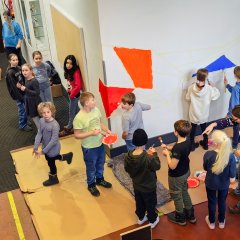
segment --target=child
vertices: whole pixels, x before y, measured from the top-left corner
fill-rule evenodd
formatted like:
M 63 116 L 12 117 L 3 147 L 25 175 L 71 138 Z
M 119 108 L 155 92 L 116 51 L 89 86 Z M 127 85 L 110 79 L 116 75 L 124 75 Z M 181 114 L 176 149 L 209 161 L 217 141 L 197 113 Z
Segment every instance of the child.
M 41 154 L 45 154 L 45 158 L 48 162 L 48 165 L 50 169 L 49 175 L 49 179 L 43 182 L 43 186 L 50 186 L 59 183 L 57 175 L 57 170 L 55 160 L 65 161 L 69 164 L 71 164 L 73 155 L 72 151 L 66 154 L 60 155 L 60 148 L 61 148 L 59 140 L 59 130 L 60 128 L 58 122 L 54 118 L 56 110 L 52 102 L 43 102 L 38 105 L 38 112 L 42 117 L 39 122 L 39 127 L 38 132 L 36 136 L 34 145 L 33 154 L 35 156 L 38 158 Z M 42 151 L 38 153 L 38 148 L 41 142 L 42 144 Z
M 31 117 L 35 124 L 38 129 L 39 127 L 39 117 L 37 109 L 38 104 L 41 102 L 41 99 L 39 95 L 40 93 L 39 85 L 38 81 L 34 78 L 34 75 L 32 67 L 30 64 L 25 64 L 23 65 L 22 66 L 22 73 L 26 81 L 25 80 L 25 85 L 24 87 L 23 83 L 18 82 L 17 84 L 17 88 L 21 89 L 21 91 L 25 92 L 25 106 L 27 115 Z
M 19 129 L 20 129 L 27 132 L 32 131 L 32 129 L 28 124 L 24 101 L 24 92 L 17 88 L 17 83 L 19 82 L 23 84 L 24 84 L 24 77 L 22 76 L 21 69 L 18 65 L 18 58 L 16 54 L 11 53 L 8 57 L 9 62 L 9 66 L 6 73 L 6 80 L 7 86 L 9 93 L 14 101 L 15 99 L 18 110 L 18 117 Z
M 191 150 L 194 151 L 197 146 L 198 148 L 198 144 L 196 144 L 194 140 L 197 127 L 198 124 L 200 124 L 202 132 L 206 129 L 210 108 L 210 104 L 212 100 L 216 100 L 219 98 L 220 94 L 219 90 L 215 87 L 211 86 L 210 84 L 206 84 L 206 82 L 208 75 L 208 70 L 206 69 L 199 69 L 197 72 L 197 82 L 189 86 L 186 96 L 186 100 L 190 101 L 189 116 L 192 127 L 192 129 L 190 135 L 191 146 Z M 204 150 L 208 150 L 208 135 L 203 135 L 203 141 L 200 141 L 200 145 L 202 146 Z
M 217 130 L 212 133 L 212 140 L 215 146 L 215 150 L 208 151 L 205 153 L 203 167 L 207 172 L 205 181 L 208 201 L 208 207 L 209 215 L 205 219 L 207 224 L 210 229 L 215 229 L 215 220 L 216 204 L 218 201 L 218 216 L 219 228 L 225 228 L 225 220 L 226 200 L 228 193 L 228 189 L 231 182 L 235 180 L 236 172 L 236 164 L 234 156 L 231 153 L 231 141 L 223 131 Z
M 170 195 L 174 202 L 176 213 L 170 213 L 168 216 L 169 221 L 181 225 L 186 225 L 186 218 L 191 223 L 196 223 L 196 219 L 194 214 L 194 210 L 191 199 L 188 192 L 187 178 L 190 176 L 189 163 L 189 155 L 191 151 L 191 143 L 187 140 L 187 136 L 191 130 L 191 126 L 189 122 L 184 120 L 179 120 L 174 123 L 174 133 L 177 138 L 177 143 L 172 147 L 167 146 L 164 144 L 160 145 L 163 149 L 163 154 L 166 156 L 169 168 L 168 173 L 168 178 Z M 169 153 L 171 149 L 171 154 Z
M 234 75 L 236 79 L 236 83 L 234 87 L 231 86 L 228 82 L 226 78 L 225 76 L 224 78 L 224 83 L 226 87 L 231 94 L 227 116 L 227 117 L 231 118 L 232 116 L 232 110 L 235 106 L 240 104 L 240 66 L 238 66 L 234 68 Z M 240 128 L 239 129 L 239 124 L 235 124 L 234 126 L 233 124 L 233 131 L 232 146 L 235 150 L 237 148 L 239 136 L 239 132 Z
M 42 54 L 40 51 L 34 51 L 32 54 L 33 59 L 34 63 L 33 67 L 33 71 L 38 82 L 39 82 L 40 94 L 41 100 L 44 102 L 53 101 L 52 96 L 50 84 L 50 80 L 49 79 L 51 75 L 51 68 L 47 63 L 43 63 L 43 59 Z
M 135 147 L 132 141 L 134 131 L 139 128 L 144 129 L 143 121 L 142 116 L 142 111 L 150 110 L 152 106 L 145 104 L 143 104 L 139 102 L 135 102 L 136 98 L 134 93 L 127 93 L 123 95 L 121 100 L 122 104 L 122 109 L 126 110 L 123 112 L 122 119 L 122 130 L 123 128 L 122 138 L 125 140 L 128 152 L 129 151 L 135 149 Z
M 76 139 L 81 139 L 82 148 L 84 160 L 85 161 L 88 189 L 91 194 L 96 197 L 100 196 L 100 193 L 96 186 L 97 185 L 107 188 L 111 188 L 112 184 L 104 180 L 104 174 L 105 152 L 104 147 L 102 143 L 102 139 L 103 135 L 107 134 L 111 134 L 111 132 L 101 121 L 101 114 L 99 110 L 96 106 L 95 98 L 93 94 L 89 92 L 83 92 L 80 97 L 80 103 L 83 108 L 80 111 L 76 116 L 73 122 L 74 130 L 74 134 Z
M 80 94 L 83 90 L 83 82 L 81 77 L 81 73 L 75 57 L 73 55 L 69 55 L 65 58 L 64 65 L 64 75 L 67 80 L 68 84 L 68 92 L 70 100 L 69 105 L 69 118 L 67 126 L 65 126 L 63 130 L 60 134 L 61 138 L 63 136 L 65 136 L 73 133 L 73 122 L 74 118 L 79 111 L 78 101 L 79 99 Z
M 133 134 L 132 142 L 136 146 L 135 150 L 129 151 L 125 158 L 124 165 L 126 172 L 128 172 L 131 178 L 132 178 L 136 205 L 136 210 L 135 212 L 138 218 L 137 223 L 140 225 L 149 220 L 152 229 L 159 223 L 159 218 L 156 212 L 155 207 L 157 203 L 156 186 L 157 178 L 156 174 L 156 170 L 160 170 L 160 161 L 158 156 L 154 148 L 150 148 L 152 155 L 149 155 L 145 150 L 145 146 L 148 141 L 148 137 L 146 133 L 143 129 L 137 129 Z

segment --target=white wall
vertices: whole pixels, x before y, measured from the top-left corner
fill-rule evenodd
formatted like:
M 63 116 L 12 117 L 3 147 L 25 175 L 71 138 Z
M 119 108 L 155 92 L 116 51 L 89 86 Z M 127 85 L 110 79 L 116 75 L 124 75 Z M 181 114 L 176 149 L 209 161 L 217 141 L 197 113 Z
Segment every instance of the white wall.
M 239 15 L 240 4 L 240 0 L 214 0 L 210 1 L 206 0 L 199 1 L 185 0 L 123 0 L 119 1 L 115 0 L 98 0 L 100 28 L 103 52 L 103 56 L 106 66 L 107 86 L 134 87 L 133 82 L 115 53 L 113 47 L 123 47 L 130 48 L 147 49 L 152 51 L 153 90 L 139 89 L 134 90 L 138 101 L 151 104 L 152 110 L 144 113 L 144 121 L 145 127 L 150 137 L 155 136 L 173 131 L 173 123 L 177 120 L 183 118 L 188 118 L 188 105 L 184 99 L 187 87 L 195 80 L 190 77 L 197 69 L 206 66 L 219 57 L 224 54 L 232 61 L 239 66 L 240 62 L 240 34 L 237 23 L 240 21 L 240 13 Z M 211 112 L 209 120 L 217 119 L 225 116 L 230 95 L 223 90 L 222 72 L 210 73 L 209 78 L 221 91 L 221 98 L 211 105 Z M 121 134 L 121 109 L 117 109 L 113 114 L 111 118 L 112 130 Z M 232 72 L 232 69 L 226 71 L 231 84 L 235 83 Z M 122 140 L 118 145 L 124 145 Z
M 97 1 L 93 0 L 67 0 L 69 1 L 61 0 L 49 0 L 52 5 L 65 16 L 76 25 L 84 29 L 83 31 L 85 43 L 86 59 L 87 59 L 88 85 L 89 88 L 86 90 L 93 92 L 96 97 L 98 104 L 98 106 L 103 113 L 104 111 L 98 89 L 98 79 L 103 78 L 102 57 L 101 45 L 100 38 L 100 34 L 98 18 L 98 14 Z M 50 47 L 55 43 L 51 41 L 51 37 L 49 37 L 50 41 Z M 57 41 L 57 39 L 54 40 Z

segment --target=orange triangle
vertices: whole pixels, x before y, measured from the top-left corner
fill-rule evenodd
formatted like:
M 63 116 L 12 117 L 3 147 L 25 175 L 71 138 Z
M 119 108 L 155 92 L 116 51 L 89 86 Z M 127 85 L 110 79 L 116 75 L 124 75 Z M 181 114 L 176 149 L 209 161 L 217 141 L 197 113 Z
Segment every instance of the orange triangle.
M 130 76 L 133 81 L 135 87 L 151 89 L 153 88 L 152 66 L 151 50 L 134 49 L 124 48 L 120 48 L 114 47 L 114 50 L 122 62 L 126 70 Z
M 119 105 L 121 102 L 121 97 L 126 93 L 132 92 L 135 89 L 129 88 L 112 87 L 108 87 L 104 85 L 100 79 L 99 80 L 99 91 L 101 95 L 102 100 L 107 118 L 109 118 L 114 110 L 116 110 Z

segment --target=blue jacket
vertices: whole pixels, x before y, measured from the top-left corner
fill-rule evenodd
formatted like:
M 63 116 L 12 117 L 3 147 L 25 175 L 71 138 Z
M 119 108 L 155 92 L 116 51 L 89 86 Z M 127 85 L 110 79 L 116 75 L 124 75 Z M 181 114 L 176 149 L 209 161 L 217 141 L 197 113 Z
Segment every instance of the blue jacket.
M 231 153 L 229 157 L 229 161 L 227 165 L 224 169 L 223 172 L 218 175 L 212 173 L 212 167 L 216 160 L 217 155 L 216 151 L 211 150 L 206 152 L 203 159 L 204 161 L 203 166 L 204 168 L 207 172 L 205 181 L 206 187 L 212 190 L 221 190 L 228 189 L 230 184 L 230 178 L 235 178 L 236 176 L 236 161 L 234 155 Z
M 7 22 L 4 22 L 2 28 L 2 37 L 4 41 L 5 47 L 16 47 L 17 44 L 20 38 L 21 41 L 23 38 L 23 34 L 21 28 L 19 24 L 13 20 L 12 21 L 11 23 L 13 27 L 13 32 L 10 30 Z
M 233 88 L 231 85 L 227 84 L 226 87 L 231 94 L 231 96 L 229 102 L 228 114 L 227 114 L 230 118 L 232 115 L 232 110 L 235 106 L 240 104 L 240 82 L 236 82 L 235 86 Z

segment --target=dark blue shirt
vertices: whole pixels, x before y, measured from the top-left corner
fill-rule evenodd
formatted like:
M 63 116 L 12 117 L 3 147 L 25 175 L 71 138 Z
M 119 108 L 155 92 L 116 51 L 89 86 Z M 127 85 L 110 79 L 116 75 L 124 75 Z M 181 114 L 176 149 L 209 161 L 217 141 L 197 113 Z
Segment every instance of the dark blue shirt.
M 219 190 L 228 189 L 230 184 L 230 178 L 235 178 L 236 176 L 236 163 L 234 155 L 231 153 L 229 157 L 229 161 L 227 165 L 224 169 L 223 172 L 218 175 L 212 173 L 212 167 L 216 160 L 217 155 L 216 151 L 211 150 L 206 152 L 203 159 L 204 161 L 203 166 L 204 168 L 207 172 L 205 181 L 206 187 L 212 190 Z

